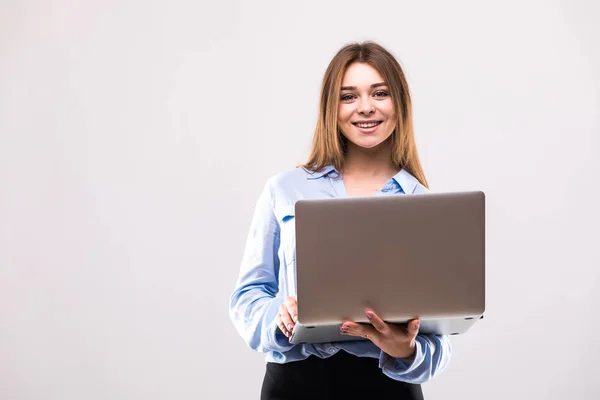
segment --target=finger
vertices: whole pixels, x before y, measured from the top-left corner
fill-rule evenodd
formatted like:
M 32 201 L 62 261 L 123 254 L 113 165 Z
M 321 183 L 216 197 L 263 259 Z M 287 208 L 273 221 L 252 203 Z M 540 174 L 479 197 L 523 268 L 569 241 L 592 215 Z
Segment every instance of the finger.
M 280 304 L 279 311 L 277 315 L 277 324 L 280 330 L 288 337 L 289 337 L 291 332 L 287 328 L 282 316 L 282 315 L 287 313 L 287 309 L 284 304 Z
M 366 315 L 369 320 L 375 329 L 380 332 L 383 333 L 387 332 L 389 330 L 389 326 L 372 310 L 368 309 L 366 312 Z
M 417 335 L 419 331 L 420 327 L 420 319 L 416 319 L 412 320 L 408 325 L 408 336 L 412 339 L 414 339 Z
M 298 317 L 297 316 L 297 301 L 296 297 L 290 296 L 285 299 L 284 303 L 286 306 L 293 323 L 297 322 Z
M 291 336 L 290 335 L 289 331 L 286 329 L 281 320 L 279 316 L 278 317 L 277 325 L 281 332 L 287 337 Z
M 363 337 L 371 339 L 377 335 L 377 331 L 372 327 L 367 325 L 357 324 L 351 321 L 345 321 L 342 325 L 340 332 L 343 334 L 352 336 Z
M 279 329 L 286 337 L 289 337 L 289 333 L 288 331 L 283 324 L 280 314 L 277 314 L 276 322 Z
M 349 329 L 347 330 L 342 331 L 343 336 L 344 335 L 357 337 L 361 337 L 369 339 L 370 337 L 368 333 L 360 332 L 352 329 Z
M 290 334 L 292 332 L 294 327 L 294 323 L 286 305 L 282 304 L 280 307 L 279 316 L 280 314 L 281 320 L 283 325 L 287 330 Z
M 363 331 L 361 332 L 355 330 L 349 329 L 350 330 L 344 331 L 343 335 L 365 338 L 371 340 L 376 340 L 375 335 L 375 333 Z

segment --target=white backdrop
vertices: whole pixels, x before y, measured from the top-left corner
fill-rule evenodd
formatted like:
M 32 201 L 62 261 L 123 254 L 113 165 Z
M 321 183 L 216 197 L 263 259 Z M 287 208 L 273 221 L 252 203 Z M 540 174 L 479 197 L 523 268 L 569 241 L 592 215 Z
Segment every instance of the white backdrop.
M 413 92 L 416 134 L 422 160 L 433 191 L 480 189 L 487 193 L 487 314 L 466 336 L 453 338 L 454 355 L 447 371 L 423 386 L 427 399 L 599 399 L 598 345 L 600 293 L 598 151 L 600 128 L 600 7 L 597 1 L 380 1 L 226 2 L 113 0 L 94 3 L 62 0 L 0 0 L 0 398 L 9 400 L 52 399 L 257 399 L 264 370 L 263 356 L 248 350 L 227 317 L 228 298 L 236 279 L 253 206 L 267 177 L 306 159 L 316 115 L 320 81 L 331 56 L 348 41 L 374 39 L 395 52 L 405 69 Z

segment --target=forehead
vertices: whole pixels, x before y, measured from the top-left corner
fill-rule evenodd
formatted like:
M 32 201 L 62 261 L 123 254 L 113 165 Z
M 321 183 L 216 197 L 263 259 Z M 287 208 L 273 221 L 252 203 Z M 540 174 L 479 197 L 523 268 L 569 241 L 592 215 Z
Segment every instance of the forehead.
M 384 82 L 384 80 L 380 73 L 374 68 L 368 64 L 362 63 L 357 62 L 350 65 L 347 69 L 342 80 L 342 86 L 355 86 L 359 87 L 364 86 L 368 86 L 374 83 Z

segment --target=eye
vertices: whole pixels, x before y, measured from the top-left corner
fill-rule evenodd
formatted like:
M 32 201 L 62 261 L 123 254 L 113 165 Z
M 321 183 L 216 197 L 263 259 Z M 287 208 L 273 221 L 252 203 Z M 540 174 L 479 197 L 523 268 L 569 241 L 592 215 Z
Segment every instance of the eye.
M 340 101 L 351 101 L 355 96 L 352 94 L 346 94 L 342 95 L 340 99 L 342 100 Z
M 377 97 L 384 97 L 388 96 L 388 93 L 384 91 L 378 91 L 374 93 L 374 96 Z

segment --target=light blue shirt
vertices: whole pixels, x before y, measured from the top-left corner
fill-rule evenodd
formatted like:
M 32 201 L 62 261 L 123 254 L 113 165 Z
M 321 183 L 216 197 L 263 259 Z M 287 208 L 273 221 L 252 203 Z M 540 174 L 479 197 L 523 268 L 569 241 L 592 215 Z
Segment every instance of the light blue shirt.
M 314 173 L 301 168 L 297 168 L 279 173 L 268 180 L 258 199 L 247 239 L 238 279 L 230 300 L 229 313 L 235 328 L 252 350 L 266 353 L 266 362 L 283 363 L 305 359 L 311 355 L 326 359 L 339 351 L 345 351 L 354 355 L 379 359 L 379 365 L 383 372 L 392 379 L 413 383 L 424 383 L 446 367 L 451 357 L 451 345 L 448 336 L 418 334 L 416 341 L 416 353 L 412 360 L 395 359 L 385 353 L 371 342 L 366 340 L 318 344 L 290 344 L 288 339 L 279 329 L 276 322 L 279 307 L 287 296 L 296 296 L 296 282 L 294 204 L 301 199 L 318 199 L 348 196 L 341 176 L 335 168 L 331 166 Z M 401 171 L 391 178 L 376 195 L 416 194 L 430 192 L 405 170 Z

